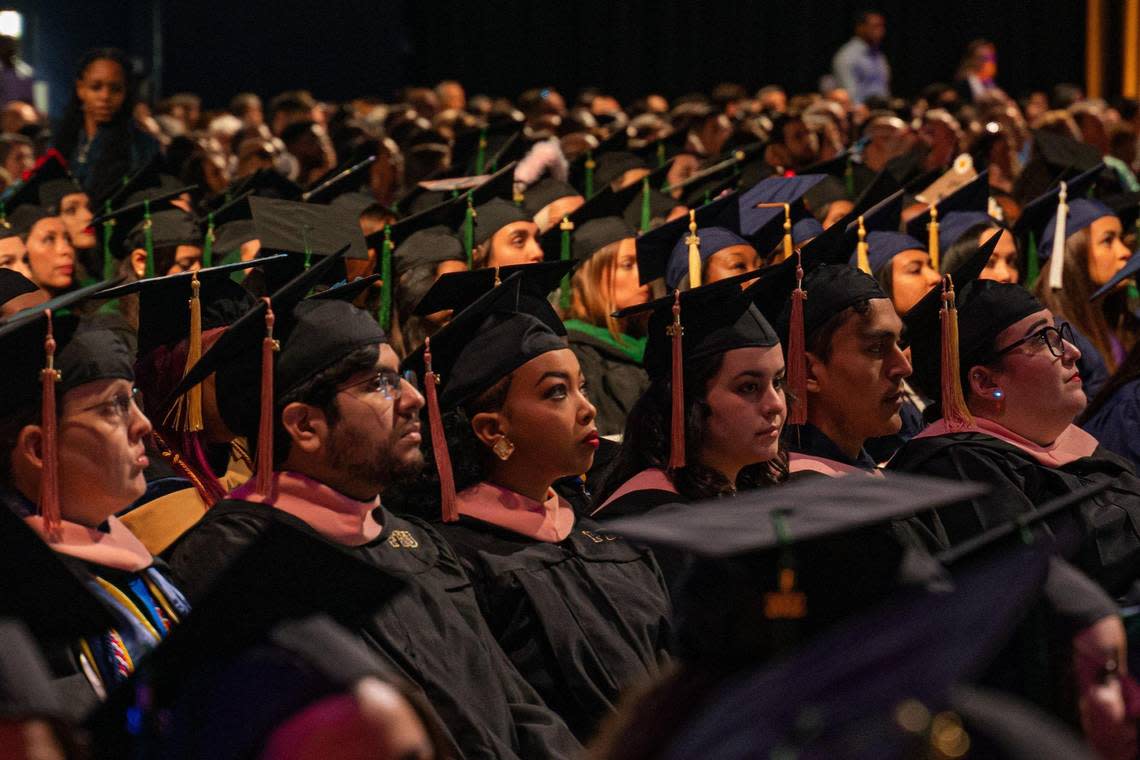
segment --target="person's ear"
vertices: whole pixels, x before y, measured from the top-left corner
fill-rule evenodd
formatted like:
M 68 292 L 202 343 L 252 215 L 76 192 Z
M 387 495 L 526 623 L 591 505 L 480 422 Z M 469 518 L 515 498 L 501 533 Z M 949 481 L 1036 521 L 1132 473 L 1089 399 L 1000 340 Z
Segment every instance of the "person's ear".
M 15 445 L 11 454 L 13 471 L 26 471 L 30 469 L 43 471 L 43 433 L 40 425 L 27 425 L 18 433 Z
M 324 413 L 318 407 L 298 402 L 287 404 L 281 414 L 282 426 L 291 439 L 294 447 L 308 454 L 314 454 L 327 444 L 329 433 L 328 421 Z
M 982 366 L 976 366 L 971 368 L 967 375 L 968 388 L 971 395 L 977 398 L 989 400 L 1000 400 L 1004 395 L 999 386 L 997 379 L 992 371 Z
M 145 278 L 147 254 L 144 248 L 136 248 L 130 252 L 130 260 L 131 268 L 137 278 L 141 279 Z
M 806 380 L 805 387 L 808 392 L 819 393 L 821 389 L 821 379 L 826 378 L 826 368 L 824 363 L 812 353 L 805 351 L 804 355 L 805 359 L 805 374 Z
M 471 420 L 472 430 L 481 443 L 490 448 L 500 439 L 506 437 L 507 432 L 503 415 L 498 412 L 482 412 L 475 415 Z

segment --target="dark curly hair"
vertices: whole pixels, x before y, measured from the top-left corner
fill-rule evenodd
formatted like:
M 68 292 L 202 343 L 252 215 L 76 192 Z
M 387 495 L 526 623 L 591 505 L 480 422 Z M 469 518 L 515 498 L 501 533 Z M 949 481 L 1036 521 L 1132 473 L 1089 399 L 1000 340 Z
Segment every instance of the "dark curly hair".
M 782 449 L 775 460 L 747 466 L 740 472 L 735 483 L 731 483 L 718 471 L 700 463 L 696 454 L 702 450 L 710 410 L 706 400 L 708 385 L 723 365 L 723 353 L 705 362 L 697 362 L 685 367 L 684 386 L 686 466 L 672 473 L 673 484 L 681 495 L 691 500 L 716 497 L 784 481 L 788 474 L 787 455 Z M 595 504 L 601 504 L 622 484 L 640 472 L 650 468 L 665 468 L 668 461 L 671 423 L 671 382 L 667 379 L 656 379 L 638 400 L 627 417 L 623 443 L 614 466 L 595 499 Z

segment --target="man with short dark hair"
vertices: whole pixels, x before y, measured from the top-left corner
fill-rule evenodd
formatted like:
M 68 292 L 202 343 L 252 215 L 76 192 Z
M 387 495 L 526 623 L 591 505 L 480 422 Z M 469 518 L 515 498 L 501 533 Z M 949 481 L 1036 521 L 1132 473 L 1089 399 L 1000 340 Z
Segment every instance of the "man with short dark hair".
M 885 34 L 885 19 L 882 13 L 872 10 L 864 10 L 857 14 L 855 20 L 854 36 L 837 51 L 832 62 L 833 73 L 842 88 L 846 90 L 856 104 L 862 104 L 872 96 L 890 97 L 890 66 L 880 47 Z
M 380 610 L 364 610 L 351 623 L 363 639 L 406 677 L 420 686 L 441 718 L 462 758 L 558 758 L 574 756 L 580 749 L 568 729 L 518 673 L 491 636 L 457 557 L 432 527 L 415 519 L 398 517 L 382 507 L 379 496 L 395 483 L 412 476 L 423 466 L 419 413 L 425 403 L 414 378 L 399 373 L 397 356 L 372 316 L 342 300 L 305 300 L 293 308 L 276 307 L 273 334 L 280 342 L 273 369 L 272 440 L 257 440 L 261 425 L 260 355 L 264 332 L 263 303 L 225 334 L 229 345 L 211 359 L 221 342 L 201 359 L 216 370 L 216 395 L 225 424 L 256 447 L 272 446 L 273 472 L 259 474 L 214 507 L 171 550 L 171 564 L 194 598 L 204 593 L 223 568 L 264 531 L 276 524 L 314 535 L 408 583 L 408 589 Z M 336 579 L 329 579 L 329 594 L 336 594 Z

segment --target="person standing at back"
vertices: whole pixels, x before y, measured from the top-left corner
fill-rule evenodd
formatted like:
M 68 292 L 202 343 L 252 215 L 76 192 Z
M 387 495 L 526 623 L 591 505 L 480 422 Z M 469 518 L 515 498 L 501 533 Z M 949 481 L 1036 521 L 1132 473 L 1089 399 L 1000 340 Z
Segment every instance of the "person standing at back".
M 885 34 L 885 18 L 882 13 L 872 10 L 865 10 L 856 14 L 854 36 L 838 50 L 832 61 L 832 72 L 839 83 L 851 96 L 854 102 L 861 105 L 871 96 L 890 97 L 890 66 L 880 47 Z

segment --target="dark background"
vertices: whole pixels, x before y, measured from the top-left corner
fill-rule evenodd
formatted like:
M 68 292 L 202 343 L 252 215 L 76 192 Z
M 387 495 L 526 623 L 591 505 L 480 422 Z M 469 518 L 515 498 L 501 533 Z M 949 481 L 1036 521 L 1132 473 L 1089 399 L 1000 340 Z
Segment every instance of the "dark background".
M 68 96 L 76 57 L 88 46 L 111 44 L 127 48 L 151 82 L 151 93 L 198 92 L 208 107 L 224 105 L 233 94 L 248 89 L 268 97 L 287 88 L 307 87 L 320 99 L 341 100 L 360 94 L 390 95 L 401 86 L 457 78 L 472 92 L 514 95 L 531 86 L 552 85 L 569 94 L 586 85 L 597 85 L 625 99 L 653 91 L 672 96 L 710 88 L 720 81 L 737 81 L 752 89 L 776 81 L 795 91 L 815 89 L 835 50 L 850 37 L 853 13 L 865 3 L 820 0 L 676 2 L 665 0 L 336 0 L 327 3 L 253 0 L 21 0 L 10 4 L 26 14 L 25 57 L 51 85 L 53 109 L 57 114 Z M 911 96 L 928 82 L 952 79 L 965 43 L 981 35 L 998 44 L 999 83 L 1014 96 L 1063 81 L 1084 82 L 1084 2 L 922 1 L 876 3 L 887 17 L 886 53 L 893 67 L 893 90 Z M 1118 60 L 1119 43 L 1109 41 L 1106 89 L 1112 95 L 1119 83 L 1112 60 Z M 1109 36 L 1119 27 L 1109 19 Z

